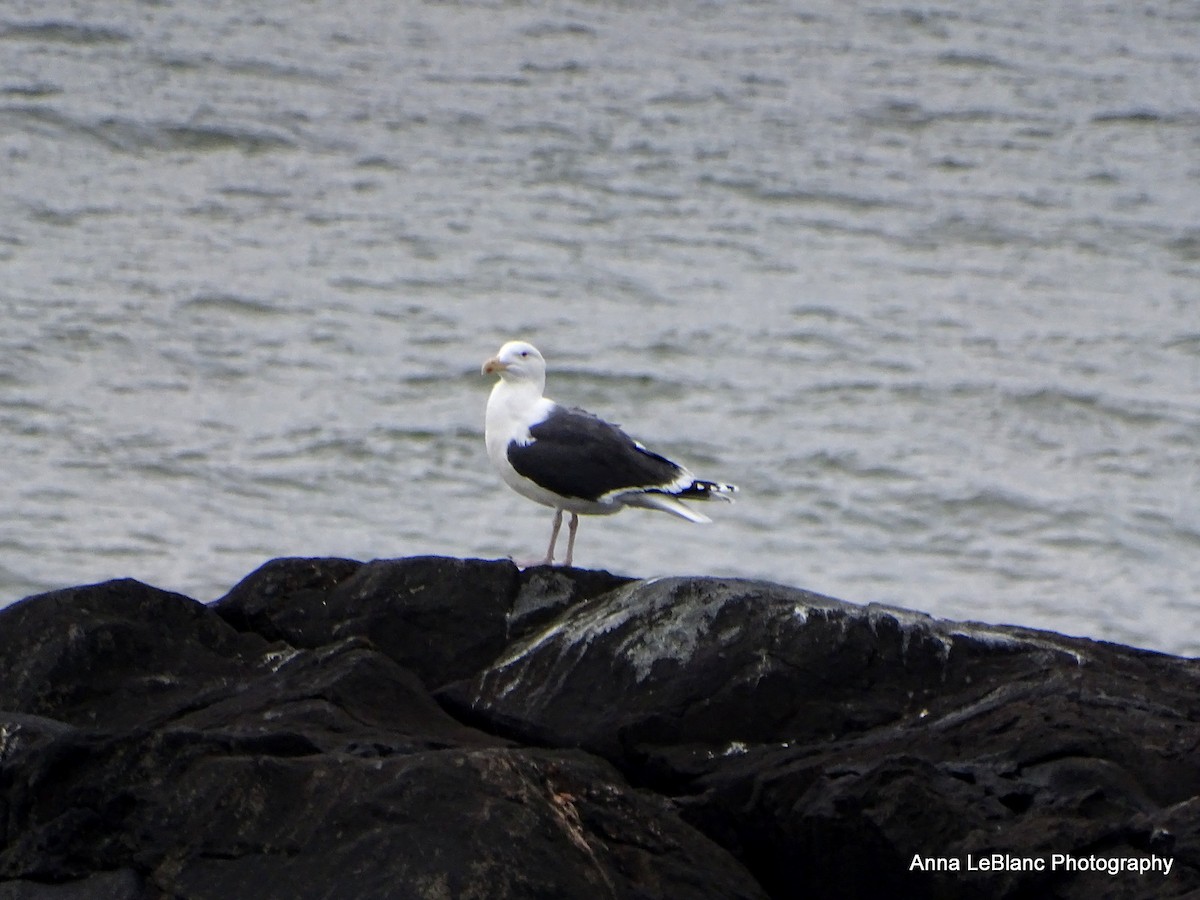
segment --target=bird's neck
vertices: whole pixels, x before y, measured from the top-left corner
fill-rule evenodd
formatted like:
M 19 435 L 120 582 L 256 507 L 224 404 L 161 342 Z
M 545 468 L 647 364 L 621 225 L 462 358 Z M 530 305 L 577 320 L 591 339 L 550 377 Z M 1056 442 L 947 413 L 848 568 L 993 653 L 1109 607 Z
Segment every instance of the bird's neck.
M 487 410 L 487 420 L 489 425 L 500 426 L 504 423 L 522 422 L 535 415 L 535 407 L 545 402 L 542 396 L 542 386 L 532 382 L 509 382 L 501 380 L 494 386 L 489 399 Z
M 489 408 L 500 406 L 512 412 L 528 409 L 542 399 L 542 386 L 531 382 L 508 382 L 500 379 L 494 386 L 489 399 Z

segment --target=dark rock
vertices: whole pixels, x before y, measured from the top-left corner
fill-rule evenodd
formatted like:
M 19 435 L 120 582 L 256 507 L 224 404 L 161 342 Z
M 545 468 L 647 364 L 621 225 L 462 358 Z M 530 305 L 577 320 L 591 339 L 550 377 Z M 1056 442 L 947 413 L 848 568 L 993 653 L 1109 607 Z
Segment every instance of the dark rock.
M 556 617 L 584 600 L 601 595 L 632 582 L 633 579 L 613 575 L 609 572 L 546 566 L 538 566 L 522 570 L 518 592 L 513 600 L 508 619 L 508 643 L 553 621 Z
M 128 580 L 53 592 L 12 605 L 0 614 L 0 710 L 40 715 L 81 726 L 101 723 L 117 729 L 145 721 L 157 712 L 188 705 L 209 688 L 223 686 L 248 671 L 268 649 L 266 641 L 256 635 L 236 633 L 207 607 L 187 598 Z
M 368 637 L 379 650 L 418 674 L 427 684 L 438 685 L 476 672 L 500 651 L 506 638 L 505 621 L 520 572 L 512 564 L 437 558 L 418 558 L 358 563 L 341 560 L 275 560 L 250 575 L 214 605 L 215 610 L 237 628 L 248 627 L 297 647 L 314 648 L 352 636 Z
M 150 900 L 161 895 L 150 890 L 143 879 L 130 868 L 112 871 L 100 872 L 80 880 L 61 884 L 43 883 L 21 880 L 0 882 L 0 900 Z
M 629 581 L 603 572 L 541 568 L 520 571 L 511 562 L 421 557 L 360 563 L 345 560 L 279 559 L 262 566 L 214 604 L 216 611 L 238 630 L 254 631 L 271 640 L 283 640 L 296 647 L 318 647 L 351 636 L 365 636 L 383 653 L 417 673 L 430 688 L 471 676 L 496 658 L 510 638 L 546 621 L 574 602 L 602 593 Z
M 578 586 L 560 583 L 557 573 L 518 573 L 510 564 L 418 560 L 360 565 L 337 561 L 277 561 L 266 566 L 213 608 L 127 580 L 31 598 L 0 613 L 0 898 L 146 897 L 611 897 L 762 898 L 757 882 L 733 857 L 682 820 L 671 801 L 632 788 L 610 764 L 582 752 L 523 748 L 454 720 L 434 701 L 425 685 L 491 662 L 487 647 L 504 647 L 510 608 L 522 597 L 532 620 L 613 578 L 589 573 Z
M 1200 887 L 1200 855 L 1176 843 L 1172 875 L 1115 876 L 1058 872 L 909 873 L 912 856 L 955 858 L 963 866 L 993 852 L 1052 861 L 1052 854 L 1146 857 L 1154 835 L 1171 833 L 1170 812 L 1200 794 L 1200 671 L 1195 661 L 1025 629 L 953 623 L 883 606 L 861 607 L 774 585 L 743 581 L 670 579 L 633 584 L 575 607 L 544 629 L 510 645 L 503 656 L 474 679 L 447 686 L 439 695 L 449 708 L 480 727 L 539 745 L 579 747 L 606 757 L 634 783 L 674 796 L 684 817 L 737 855 L 774 897 L 788 897 L 802 884 L 808 897 L 877 897 L 898 890 L 929 897 L 1094 896 L 1099 884 L 1112 896 L 1157 897 Z
M 314 897 L 965 897 L 992 898 L 1172 897 L 1200 890 L 1200 663 L 1027 629 L 944 622 L 890 607 L 853 605 L 772 584 L 710 578 L 633 582 L 608 573 L 420 557 L 395 561 L 277 560 L 263 566 L 211 607 L 128 580 L 44 595 L 0 611 L 0 898 Z M 1084 859 L 1171 859 L 1171 875 L 1052 870 L 1053 853 Z M 912 858 L 956 860 L 962 870 L 994 855 L 1044 866 L 949 872 L 914 867 Z
M 317 646 L 328 641 L 332 630 L 338 623 L 325 614 L 325 606 L 331 592 L 365 565 L 357 561 L 335 558 L 280 558 L 269 561 L 246 577 L 211 607 L 239 631 L 253 631 L 270 640 L 284 640 L 295 646 Z
M 402 754 L 380 758 L 313 752 L 301 744 L 174 731 L 109 737 L 82 735 L 49 750 L 27 797 L 25 839 L 6 849 L 3 862 L 30 861 L 19 874 L 26 880 L 80 878 L 118 866 L 132 866 L 156 892 L 192 898 L 502 896 L 533 897 L 617 896 L 760 897 L 755 884 L 735 862 L 679 819 L 667 802 L 631 790 L 612 767 L 587 755 L 491 747 Z

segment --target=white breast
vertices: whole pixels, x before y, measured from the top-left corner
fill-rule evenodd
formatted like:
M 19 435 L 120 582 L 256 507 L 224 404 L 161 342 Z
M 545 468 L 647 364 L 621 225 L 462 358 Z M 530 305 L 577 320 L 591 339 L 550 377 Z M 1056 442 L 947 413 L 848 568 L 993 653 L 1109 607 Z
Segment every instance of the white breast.
M 557 497 L 516 472 L 509 461 L 507 454 L 510 443 L 526 444 L 530 441 L 530 428 L 545 419 L 554 406 L 554 402 L 538 395 L 536 391 L 526 390 L 523 385 L 513 386 L 500 380 L 494 387 L 489 398 L 485 421 L 485 443 L 489 458 L 506 484 L 519 493 L 539 503 L 552 507 L 557 505 Z

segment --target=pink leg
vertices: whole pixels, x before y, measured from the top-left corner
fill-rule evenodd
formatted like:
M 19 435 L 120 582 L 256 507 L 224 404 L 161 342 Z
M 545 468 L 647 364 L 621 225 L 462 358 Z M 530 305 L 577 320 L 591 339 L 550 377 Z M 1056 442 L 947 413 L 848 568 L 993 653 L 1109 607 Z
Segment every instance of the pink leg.
M 569 536 L 567 553 L 565 563 L 569 568 L 572 564 L 574 544 L 579 522 L 578 514 L 572 513 L 569 522 Z
M 545 565 L 552 565 L 554 560 L 554 552 L 555 546 L 562 522 L 562 509 L 557 509 L 554 519 L 550 541 L 546 557 L 542 564 Z M 568 549 L 568 565 L 570 557 L 570 549 Z

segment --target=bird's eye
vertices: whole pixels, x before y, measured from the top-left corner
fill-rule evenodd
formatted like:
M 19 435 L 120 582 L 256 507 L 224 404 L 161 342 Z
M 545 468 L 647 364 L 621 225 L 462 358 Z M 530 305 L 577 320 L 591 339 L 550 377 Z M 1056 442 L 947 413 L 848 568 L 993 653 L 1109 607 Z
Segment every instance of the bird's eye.
M 520 357 L 524 359 L 529 357 L 529 351 L 521 351 L 519 354 Z

